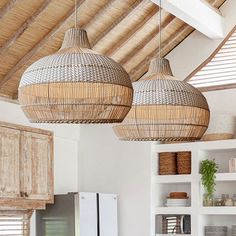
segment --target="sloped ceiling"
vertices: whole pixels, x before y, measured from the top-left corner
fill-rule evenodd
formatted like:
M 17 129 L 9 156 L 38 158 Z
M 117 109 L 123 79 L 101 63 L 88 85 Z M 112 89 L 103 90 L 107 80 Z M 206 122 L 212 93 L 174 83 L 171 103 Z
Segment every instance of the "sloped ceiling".
M 18 86 L 22 74 L 27 67 L 39 58 L 53 53 L 59 49 L 63 39 L 64 33 L 67 29 L 74 26 L 74 0 L 39 0 L 35 1 L 29 0 L 0 0 L 0 96 L 16 99 Z M 123 65 L 131 77 L 132 81 L 138 80 L 147 70 L 150 59 L 156 54 L 158 47 L 158 40 L 159 30 L 157 26 L 159 10 L 157 6 L 148 0 L 101 0 L 97 1 L 93 0 L 80 0 L 78 3 L 78 26 L 86 29 L 88 33 L 89 38 L 94 50 L 107 55 Z M 162 55 L 166 55 L 193 31 L 194 29 L 177 18 L 166 12 L 162 12 Z M 226 0 L 207 1 L 217 8 Z

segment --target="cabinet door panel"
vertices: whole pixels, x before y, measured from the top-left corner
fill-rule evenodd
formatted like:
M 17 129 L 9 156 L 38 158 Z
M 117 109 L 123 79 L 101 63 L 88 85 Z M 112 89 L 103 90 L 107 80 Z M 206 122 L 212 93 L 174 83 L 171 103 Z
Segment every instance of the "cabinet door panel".
M 15 198 L 20 196 L 20 171 L 19 167 L 20 149 L 20 131 L 8 128 L 2 127 L 0 127 L 0 197 L 9 198 Z
M 52 154 L 51 156 L 52 148 L 52 138 L 49 136 L 37 133 L 23 132 L 22 139 L 22 165 L 24 169 L 24 175 L 22 176 L 24 185 L 24 189 L 25 197 L 29 199 L 50 200 L 53 194 L 53 185 L 52 181 L 53 177 L 52 162 Z

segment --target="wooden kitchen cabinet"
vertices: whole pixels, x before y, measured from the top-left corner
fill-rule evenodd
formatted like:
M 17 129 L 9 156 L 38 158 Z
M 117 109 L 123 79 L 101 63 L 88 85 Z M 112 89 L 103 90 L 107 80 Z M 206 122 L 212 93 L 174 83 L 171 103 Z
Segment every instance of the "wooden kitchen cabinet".
M 18 130 L 13 129 L 4 127 L 0 127 L 0 198 L 4 197 L 9 198 L 15 198 L 20 196 L 20 171 L 19 167 L 20 161 L 20 131 Z
M 0 209 L 39 209 L 44 208 L 46 203 L 53 203 L 53 134 L 52 132 L 39 129 L 0 122 Z
M 51 155 L 52 157 L 52 137 L 44 134 L 33 133 L 31 132 L 23 131 L 21 136 L 22 140 L 21 150 L 22 154 L 21 157 L 22 179 L 23 181 L 22 186 L 24 197 L 28 199 L 32 199 L 45 200 L 50 202 L 53 195 L 53 183 L 51 182 L 53 179 L 52 167 L 53 165 Z

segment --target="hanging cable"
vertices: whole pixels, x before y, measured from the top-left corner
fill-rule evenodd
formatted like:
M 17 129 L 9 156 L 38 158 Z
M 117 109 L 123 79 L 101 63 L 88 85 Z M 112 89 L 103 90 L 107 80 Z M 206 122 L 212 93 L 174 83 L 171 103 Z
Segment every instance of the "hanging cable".
M 162 34 L 161 36 L 162 32 L 160 31 L 162 31 L 161 26 L 162 21 L 161 23 L 162 19 L 162 0 L 160 0 L 159 7 L 159 59 L 161 59 L 161 40 Z
M 77 0 L 75 0 L 75 28 L 77 28 Z

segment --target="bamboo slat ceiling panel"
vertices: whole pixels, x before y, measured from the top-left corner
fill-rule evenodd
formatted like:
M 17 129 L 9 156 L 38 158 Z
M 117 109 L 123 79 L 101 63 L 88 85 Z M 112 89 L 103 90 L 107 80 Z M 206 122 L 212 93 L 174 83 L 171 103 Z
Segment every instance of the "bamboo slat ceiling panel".
M 17 91 L 19 82 L 22 74 L 27 67 L 35 61 L 42 57 L 53 53 L 59 49 L 63 39 L 64 33 L 67 29 L 74 26 L 74 0 L 0 0 L 0 96 L 11 98 L 17 98 Z M 147 71 L 150 60 L 156 53 L 158 48 L 158 17 L 159 11 L 158 7 L 149 0 L 78 0 L 78 25 L 87 30 L 90 41 L 94 49 L 99 52 L 111 57 L 118 62 L 121 63 L 130 75 L 132 80 L 136 81 Z M 167 12 L 163 12 L 162 31 L 162 55 L 166 55 L 187 36 L 191 33 L 194 29 Z M 207 1 L 213 6 L 217 8 L 226 0 Z

